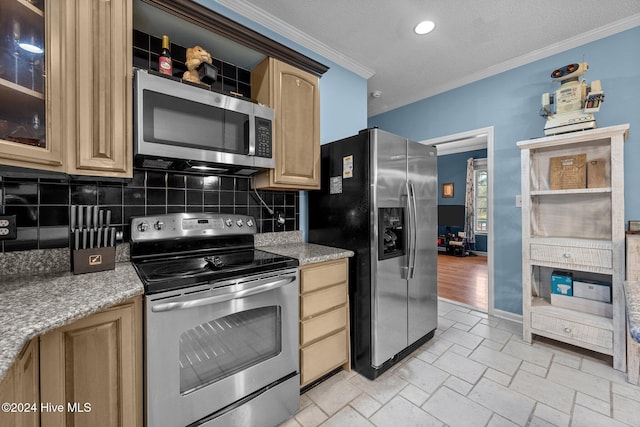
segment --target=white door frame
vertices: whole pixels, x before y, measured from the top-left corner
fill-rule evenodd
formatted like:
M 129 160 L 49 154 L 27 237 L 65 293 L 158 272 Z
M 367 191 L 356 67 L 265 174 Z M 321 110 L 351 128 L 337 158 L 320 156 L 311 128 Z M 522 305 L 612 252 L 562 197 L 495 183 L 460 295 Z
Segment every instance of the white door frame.
M 488 314 L 494 316 L 494 234 L 492 230 L 494 222 L 493 196 L 494 170 L 494 126 L 482 128 L 459 133 L 421 141 L 419 142 L 426 145 L 443 145 L 442 149 L 446 149 L 448 153 L 469 151 L 483 148 L 486 142 L 487 154 L 488 180 L 488 215 L 489 219 L 487 249 L 488 289 Z

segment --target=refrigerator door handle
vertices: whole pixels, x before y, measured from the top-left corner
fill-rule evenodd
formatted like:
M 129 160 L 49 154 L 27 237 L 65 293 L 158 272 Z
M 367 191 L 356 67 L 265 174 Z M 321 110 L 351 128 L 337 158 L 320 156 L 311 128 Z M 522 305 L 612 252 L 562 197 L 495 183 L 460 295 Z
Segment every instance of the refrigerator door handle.
M 402 274 L 402 278 L 407 280 L 410 278 L 411 252 L 412 244 L 411 240 L 413 236 L 411 230 L 413 229 L 412 224 L 411 197 L 411 193 L 410 186 L 408 181 L 405 182 L 405 189 L 406 193 L 401 195 L 406 198 L 406 203 L 405 207 L 406 211 L 406 241 L 405 245 L 406 255 L 404 258 L 406 262 L 401 268 Z
M 409 264 L 408 279 L 413 279 L 414 275 L 415 266 L 417 250 L 417 207 L 415 195 L 415 188 L 413 183 L 408 183 L 409 193 L 409 201 L 410 217 L 414 218 L 410 220 L 409 231 L 412 235 L 410 239 L 410 245 L 409 249 L 410 253 L 409 260 Z

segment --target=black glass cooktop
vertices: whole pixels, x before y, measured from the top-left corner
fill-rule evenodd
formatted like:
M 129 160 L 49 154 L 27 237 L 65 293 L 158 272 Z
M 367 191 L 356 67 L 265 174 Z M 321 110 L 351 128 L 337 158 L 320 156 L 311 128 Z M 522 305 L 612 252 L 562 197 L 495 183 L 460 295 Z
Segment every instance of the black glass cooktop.
M 195 255 L 179 255 L 170 257 L 138 260 L 133 263 L 144 284 L 146 293 L 148 294 L 177 289 L 190 286 L 271 271 L 298 266 L 298 261 L 295 259 L 254 249 L 243 249 L 234 251 L 214 252 Z

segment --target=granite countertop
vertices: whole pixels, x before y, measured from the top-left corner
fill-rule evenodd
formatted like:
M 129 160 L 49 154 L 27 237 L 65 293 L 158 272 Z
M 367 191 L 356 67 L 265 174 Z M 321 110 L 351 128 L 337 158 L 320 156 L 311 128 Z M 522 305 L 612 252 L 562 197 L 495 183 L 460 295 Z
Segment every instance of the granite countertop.
M 143 293 L 144 287 L 130 262 L 118 262 L 114 270 L 76 275 L 66 271 L 60 271 L 31 275 L 20 274 L 11 276 L 0 276 L 0 380 L 4 376 L 25 344 L 32 338 L 78 319 L 123 302 Z M 69 266 L 67 261 L 65 268 Z
M 69 272 L 69 253 L 68 249 L 28 251 L 0 254 L 0 308 L 0 380 L 4 376 L 25 344 L 34 337 L 144 293 L 143 285 L 129 260 L 128 245 L 118 245 L 115 270 L 76 275 Z M 303 243 L 301 231 L 257 234 L 254 238 L 255 246 L 262 250 L 298 259 L 300 265 L 316 263 L 354 256 L 353 251 L 320 245 Z
M 301 231 L 288 232 L 265 233 L 254 236 L 254 243 L 256 248 L 269 252 L 298 259 L 300 266 L 332 260 L 352 257 L 355 253 L 349 250 L 303 242 Z
M 634 341 L 640 344 L 640 282 L 636 281 L 625 281 L 624 285 L 626 302 L 627 314 L 629 325 L 629 333 Z

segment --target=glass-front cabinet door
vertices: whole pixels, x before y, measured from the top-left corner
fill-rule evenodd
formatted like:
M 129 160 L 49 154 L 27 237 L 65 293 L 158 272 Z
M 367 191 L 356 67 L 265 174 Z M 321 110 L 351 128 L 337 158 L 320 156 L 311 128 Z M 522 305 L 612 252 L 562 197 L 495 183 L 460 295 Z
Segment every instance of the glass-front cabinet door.
M 56 108 L 52 101 L 58 99 L 61 88 L 52 81 L 60 74 L 52 67 L 59 67 L 59 50 L 55 48 L 54 42 L 60 39 L 53 17 L 59 8 L 59 1 L 31 0 L 3 0 L 0 5 L 0 163 L 19 166 L 31 163 L 39 164 L 48 169 L 55 169 L 62 166 L 62 154 L 59 140 L 51 132 L 52 115 L 60 114 L 60 108 Z
M 131 76 L 132 0 L 0 0 L 0 171 L 6 165 L 57 171 L 81 175 L 125 177 L 132 177 Z

